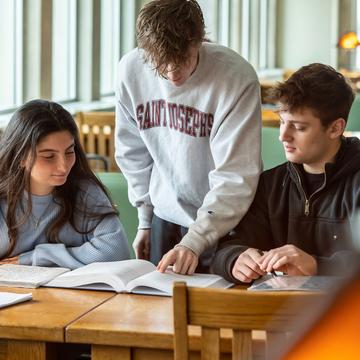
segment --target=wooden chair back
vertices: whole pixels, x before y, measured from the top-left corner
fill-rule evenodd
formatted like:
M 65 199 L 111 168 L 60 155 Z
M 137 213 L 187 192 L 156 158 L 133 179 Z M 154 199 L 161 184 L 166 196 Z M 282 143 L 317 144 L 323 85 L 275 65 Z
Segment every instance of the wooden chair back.
M 312 293 L 256 292 L 233 289 L 215 289 L 193 288 L 187 287 L 185 283 L 175 283 L 173 295 L 174 327 L 174 360 L 185 360 L 189 359 L 188 325 L 196 325 L 201 326 L 201 359 L 214 360 L 220 359 L 220 328 L 228 328 L 233 329 L 232 349 L 232 359 L 253 359 L 252 346 L 252 330 L 259 330 L 266 331 L 266 354 L 272 349 L 273 344 L 284 344 L 287 338 L 287 333 L 293 329 L 295 320 L 306 306 L 313 303 L 320 295 Z
M 80 112 L 76 114 L 76 122 L 78 126 L 80 135 L 80 140 L 84 149 L 87 154 L 95 154 L 106 159 L 109 165 L 109 171 L 119 171 L 114 158 L 115 149 L 114 142 L 115 118 L 115 112 L 104 112 L 101 111 L 97 112 Z M 93 160 L 90 160 L 90 164 L 97 170 L 102 170 L 94 166 Z

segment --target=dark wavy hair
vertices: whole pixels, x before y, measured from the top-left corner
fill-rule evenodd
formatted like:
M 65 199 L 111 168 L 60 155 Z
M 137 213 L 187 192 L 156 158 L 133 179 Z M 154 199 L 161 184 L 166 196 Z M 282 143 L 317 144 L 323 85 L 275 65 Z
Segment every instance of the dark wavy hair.
M 87 159 L 79 139 L 78 128 L 71 114 L 60 105 L 56 103 L 44 100 L 33 100 L 23 105 L 15 112 L 0 139 L 0 199 L 5 199 L 8 206 L 6 217 L 10 245 L 6 257 L 13 251 L 16 242 L 19 228 L 29 219 L 32 209 L 31 196 L 28 195 L 27 206 L 24 210 L 24 217 L 20 220 L 16 218 L 17 208 L 21 206 L 24 192 L 30 190 L 30 173 L 36 159 L 36 146 L 42 139 L 50 134 L 61 131 L 68 131 L 74 139 L 74 150 L 76 159 L 66 181 L 63 185 L 55 187 L 53 193 L 55 202 L 60 206 L 60 214 L 49 226 L 47 230 L 47 237 L 49 242 L 59 242 L 58 235 L 60 230 L 65 223 L 69 222 L 77 232 L 84 234 L 92 231 L 105 216 L 118 213 L 114 207 L 108 207 L 99 213 L 95 213 L 75 201 L 81 194 L 81 190 L 78 184 L 83 180 L 91 181 L 103 190 L 106 196 L 110 199 L 105 188 L 90 169 Z M 80 214 L 97 219 L 95 227 L 85 232 L 77 227 L 75 217 Z M 25 159 L 29 159 L 30 165 L 26 167 L 22 165 Z
M 170 65 L 176 67 L 186 63 L 188 55 L 189 47 L 199 45 L 204 41 L 205 33 L 205 25 L 202 11 L 196 0 L 154 0 L 145 5 L 140 11 L 137 20 L 137 39 L 138 47 L 144 50 L 145 62 L 151 63 L 155 70 L 160 75 L 165 72 L 167 66 Z
M 339 118 L 343 118 L 346 122 L 354 99 L 354 94 L 351 87 L 342 74 L 338 72 L 330 66 L 318 63 L 314 63 L 302 67 L 298 70 L 286 81 L 278 84 L 271 92 L 270 96 L 272 100 L 277 101 L 290 112 L 300 111 L 304 108 L 309 108 L 315 116 L 319 118 L 323 126 L 326 127 L 333 121 Z

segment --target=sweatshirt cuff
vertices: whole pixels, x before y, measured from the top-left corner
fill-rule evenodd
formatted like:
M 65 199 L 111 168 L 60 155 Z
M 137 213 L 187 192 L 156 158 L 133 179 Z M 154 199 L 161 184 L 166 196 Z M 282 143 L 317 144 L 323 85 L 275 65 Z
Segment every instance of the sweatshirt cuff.
M 46 256 L 42 256 L 42 248 L 47 248 L 49 244 L 45 243 L 46 244 L 41 244 L 37 245 L 34 250 L 30 251 L 24 253 L 19 256 L 19 264 L 23 265 L 40 266 L 45 266 L 43 267 L 51 266 L 55 266 L 58 264 L 51 262 L 53 261 L 48 260 Z M 55 244 L 51 244 L 53 247 Z M 63 245 L 61 244 L 57 244 L 55 245 Z
M 241 253 L 239 247 L 235 246 L 229 246 L 219 250 L 215 254 L 211 269 L 212 272 L 221 276 L 227 280 L 234 283 L 239 283 L 240 281 L 234 277 L 233 278 L 232 271 L 236 261 Z
M 34 250 L 33 250 L 31 251 L 30 251 L 23 253 L 19 256 L 19 264 L 22 265 L 33 265 L 33 256 Z
M 138 221 L 139 219 L 138 229 L 150 229 L 153 215 L 153 206 L 145 205 L 143 205 L 137 208 L 138 212 Z
M 194 252 L 198 257 L 206 250 L 207 246 L 202 237 L 193 232 L 188 232 L 182 239 L 178 245 L 184 246 L 188 248 Z
M 235 283 L 240 283 L 240 281 L 233 276 L 232 273 L 233 268 L 240 254 L 239 252 L 235 252 L 231 254 L 230 254 L 228 258 L 229 259 L 224 259 L 225 268 L 225 272 L 226 276 L 223 276 L 229 281 Z

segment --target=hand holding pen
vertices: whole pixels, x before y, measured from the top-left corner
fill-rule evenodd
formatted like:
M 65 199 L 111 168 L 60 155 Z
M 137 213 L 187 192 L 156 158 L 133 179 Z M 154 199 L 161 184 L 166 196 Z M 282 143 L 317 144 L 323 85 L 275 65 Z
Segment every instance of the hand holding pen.
M 261 269 L 257 261 L 262 257 L 257 250 L 258 249 L 253 248 L 249 248 L 241 253 L 236 260 L 232 268 L 232 276 L 236 279 L 240 281 L 245 283 L 249 283 L 257 279 L 262 276 L 266 275 L 266 272 Z
M 291 276 L 309 276 L 317 274 L 317 261 L 315 257 L 307 253 L 303 250 L 292 244 L 288 244 L 272 249 L 263 254 L 262 258 L 258 258 L 258 266 L 264 271 L 269 272 L 273 270 L 279 271 Z
M 269 273 L 268 271 L 269 275 L 270 273 L 271 275 L 276 277 L 277 275 L 275 271 L 273 270 L 272 269 Z M 263 256 L 264 254 L 264 252 L 262 250 L 258 249 L 257 248 L 257 253 L 258 251 L 259 255 Z M 261 264 L 259 264 L 259 265 L 262 269 Z M 265 271 L 264 268 L 263 270 Z

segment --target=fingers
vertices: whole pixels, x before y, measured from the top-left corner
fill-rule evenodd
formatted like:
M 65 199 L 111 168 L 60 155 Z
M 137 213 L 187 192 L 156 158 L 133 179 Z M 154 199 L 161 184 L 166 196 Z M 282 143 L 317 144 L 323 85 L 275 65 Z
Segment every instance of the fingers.
M 137 248 L 135 252 L 136 257 L 137 259 L 148 260 L 150 259 L 150 251 L 145 249 Z
M 143 255 L 142 247 L 138 242 L 136 245 L 134 241 L 133 246 L 133 247 L 135 254 L 136 258 L 138 259 L 142 259 L 142 253 Z
M 277 249 L 273 249 L 264 255 L 259 261 L 259 265 L 262 270 L 266 272 L 270 272 L 276 269 L 276 270 L 281 266 L 285 265 L 288 261 L 288 259 L 286 255 L 281 250 Z M 274 265 L 280 261 L 281 263 L 282 264 L 277 267 Z
M 145 241 L 144 243 L 143 254 L 145 260 L 149 260 L 150 258 L 150 239 L 149 241 Z
M 194 273 L 198 263 L 198 258 L 195 253 L 193 253 L 190 249 L 181 246 L 173 249 L 163 256 L 156 269 L 161 272 L 165 272 L 168 266 L 173 265 L 173 270 L 175 273 L 186 274 L 192 274 Z
M 150 243 L 146 241 L 142 242 L 141 242 L 135 250 L 136 256 L 139 259 L 149 260 L 150 256 Z
M 140 259 L 149 260 L 150 256 L 150 230 L 148 229 L 140 229 L 137 234 L 134 240 L 132 245 L 136 256 L 136 258 Z
M 179 252 L 175 262 L 173 266 L 173 271 L 177 273 L 184 274 L 192 274 L 194 273 L 198 263 L 197 257 L 191 250 L 183 252 Z
M 259 265 L 262 270 L 268 272 L 275 270 L 282 271 L 285 267 L 287 275 L 315 275 L 317 272 L 317 263 L 315 259 L 310 255 L 302 250 L 291 244 L 288 244 L 281 247 L 273 249 L 267 252 L 259 261 Z
M 232 275 L 237 279 L 242 282 L 248 283 L 260 277 L 260 275 L 252 270 L 251 268 L 243 264 L 241 267 L 234 267 L 232 271 Z
M 240 254 L 232 270 L 232 274 L 234 277 L 242 282 L 246 282 L 247 283 L 252 281 L 256 279 L 265 274 L 265 272 L 260 268 L 258 264 L 258 259 L 262 258 L 257 250 L 251 248 Z
M 282 268 L 286 265 L 290 263 L 290 259 L 288 256 L 284 255 L 282 256 L 277 254 L 272 258 L 268 264 L 268 269 L 270 269 L 265 271 L 270 272 L 274 270 L 280 270 L 280 268 Z
M 198 264 L 198 259 L 196 256 L 195 261 L 192 261 L 190 265 L 189 264 L 188 274 L 191 275 L 194 273 Z
M 160 272 L 165 272 L 168 267 L 168 266 L 173 265 L 176 259 L 176 255 L 174 252 L 174 250 L 170 250 L 169 252 L 164 255 L 157 266 L 157 270 Z
M 137 259 L 142 259 L 147 260 L 149 259 L 150 249 L 149 244 L 145 243 L 147 242 L 142 242 L 133 247 L 135 252 L 135 254 Z

